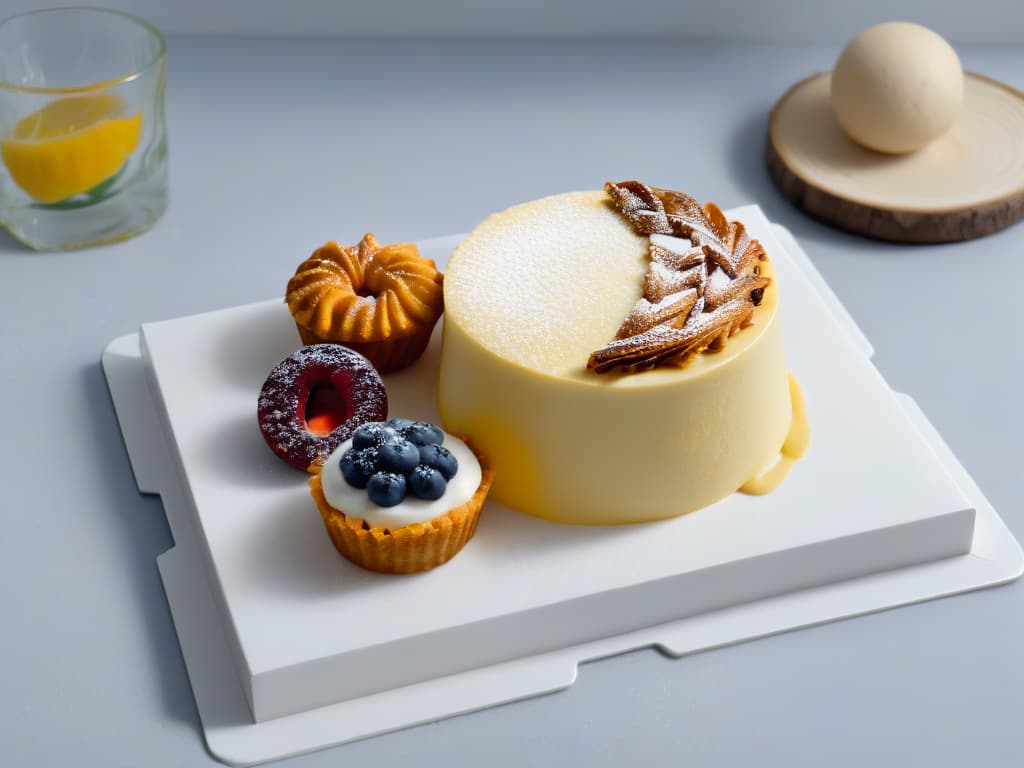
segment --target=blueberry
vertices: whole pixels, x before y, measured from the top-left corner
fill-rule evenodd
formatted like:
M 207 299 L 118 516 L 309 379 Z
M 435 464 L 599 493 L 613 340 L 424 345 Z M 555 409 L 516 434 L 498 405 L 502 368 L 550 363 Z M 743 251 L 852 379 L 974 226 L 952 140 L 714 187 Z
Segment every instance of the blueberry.
M 389 471 L 404 475 L 414 468 L 420 462 L 418 448 L 406 439 L 400 436 L 396 436 L 384 442 L 378 449 L 380 468 Z
M 411 423 L 402 430 L 402 434 L 411 442 L 417 445 L 442 444 L 444 440 L 444 433 L 438 426 L 425 422 L 420 421 Z
M 391 507 L 397 505 L 404 499 L 406 492 L 406 480 L 404 476 L 391 472 L 376 472 L 370 478 L 366 487 L 369 498 L 376 505 L 382 507 Z
M 363 456 L 368 451 L 376 451 L 372 449 L 355 450 L 350 449 L 343 455 L 340 461 L 340 470 L 347 483 L 355 488 L 362 489 L 366 487 L 368 479 L 376 469 L 375 457 Z
M 413 495 L 421 499 L 434 500 L 441 498 L 445 493 L 447 482 L 440 471 L 420 463 L 408 474 L 408 486 Z
M 362 449 L 378 445 L 377 434 L 384 425 L 380 422 L 367 422 L 356 428 L 352 435 L 352 447 L 356 449 Z
M 458 461 L 447 448 L 433 444 L 419 446 L 419 459 L 420 463 L 437 470 L 441 473 L 446 481 L 452 479 L 458 470 Z
M 378 448 L 372 447 L 352 451 L 353 455 L 353 460 L 361 471 L 368 477 L 379 469 L 379 463 Z
M 415 422 L 411 419 L 394 417 L 387 420 L 386 425 L 400 432 Z
M 379 446 L 386 440 L 397 435 L 396 430 L 382 422 L 368 422 L 361 425 L 353 432 L 352 439 L 352 446 L 357 449 L 362 449 Z

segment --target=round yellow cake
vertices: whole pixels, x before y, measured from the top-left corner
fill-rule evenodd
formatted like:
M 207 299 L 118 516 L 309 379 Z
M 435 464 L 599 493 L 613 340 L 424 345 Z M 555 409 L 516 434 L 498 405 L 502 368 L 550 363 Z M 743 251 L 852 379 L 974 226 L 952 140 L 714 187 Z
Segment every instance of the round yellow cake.
M 470 435 L 495 468 L 492 498 L 521 512 L 559 522 L 579 524 L 621 524 L 665 518 L 693 511 L 727 496 L 776 460 L 790 428 L 791 406 L 781 327 L 777 314 L 778 293 L 770 260 L 763 260 L 758 273 L 772 279 L 746 325 L 717 350 L 694 355 L 684 363 L 639 371 L 598 373 L 586 367 L 591 354 L 611 341 L 640 297 L 650 262 L 650 238 L 639 234 L 610 203 L 606 192 L 568 193 L 529 202 L 488 217 L 454 252 L 444 279 L 445 318 L 438 391 L 438 406 L 446 431 Z

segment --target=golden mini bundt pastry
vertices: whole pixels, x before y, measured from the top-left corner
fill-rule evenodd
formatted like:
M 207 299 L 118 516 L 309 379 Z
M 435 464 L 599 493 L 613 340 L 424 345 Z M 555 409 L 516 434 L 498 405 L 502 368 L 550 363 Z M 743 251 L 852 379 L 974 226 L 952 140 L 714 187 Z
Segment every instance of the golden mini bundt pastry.
M 340 343 L 364 355 L 382 373 L 398 370 L 409 365 L 421 355 L 443 310 L 442 276 L 432 260 L 422 258 L 415 245 L 407 243 L 381 246 L 369 232 L 357 246 L 347 247 L 332 241 L 319 248 L 299 266 L 287 286 L 286 300 L 304 344 Z

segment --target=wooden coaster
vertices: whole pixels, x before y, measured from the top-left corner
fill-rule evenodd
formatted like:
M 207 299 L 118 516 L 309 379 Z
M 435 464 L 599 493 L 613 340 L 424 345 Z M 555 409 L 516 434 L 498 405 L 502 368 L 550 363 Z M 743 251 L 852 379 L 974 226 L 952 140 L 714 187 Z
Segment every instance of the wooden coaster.
M 816 218 L 849 231 L 888 241 L 927 243 L 967 240 L 990 234 L 1024 218 L 1024 93 L 987 77 L 966 72 L 964 109 L 961 119 L 948 134 L 920 150 L 907 155 L 887 155 L 863 148 L 847 137 L 833 117 L 829 98 L 831 73 L 821 73 L 796 84 L 776 104 L 769 118 L 767 156 L 770 173 L 785 197 Z

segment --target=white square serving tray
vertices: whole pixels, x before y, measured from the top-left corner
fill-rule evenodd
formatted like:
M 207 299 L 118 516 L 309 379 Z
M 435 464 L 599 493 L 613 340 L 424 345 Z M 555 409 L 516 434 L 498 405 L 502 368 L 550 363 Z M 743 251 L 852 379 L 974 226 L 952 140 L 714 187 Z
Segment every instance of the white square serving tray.
M 1020 575 L 1024 561 L 1017 543 L 910 399 L 891 391 L 870 361 L 871 349 L 788 232 L 769 224 L 755 206 L 730 212 L 763 241 L 776 263 L 789 365 L 804 387 L 812 429 L 812 448 L 780 490 L 766 497 L 732 496 L 704 510 L 670 521 L 615 528 L 559 526 L 487 503 L 476 537 L 454 561 L 427 574 L 399 577 L 365 573 L 336 554 L 308 495 L 304 475 L 279 462 L 264 445 L 255 422 L 255 399 L 269 368 L 301 344 L 286 308 L 274 301 L 143 326 L 140 333 L 115 340 L 104 353 L 104 367 L 140 491 L 161 494 L 176 544 L 158 560 L 209 746 L 217 757 L 234 765 L 260 762 L 569 686 L 581 661 L 653 644 L 673 655 L 1010 580 Z M 386 378 L 392 414 L 436 419 L 433 402 L 438 338 L 414 367 Z M 421 251 L 442 266 L 459 237 L 420 242 Z

